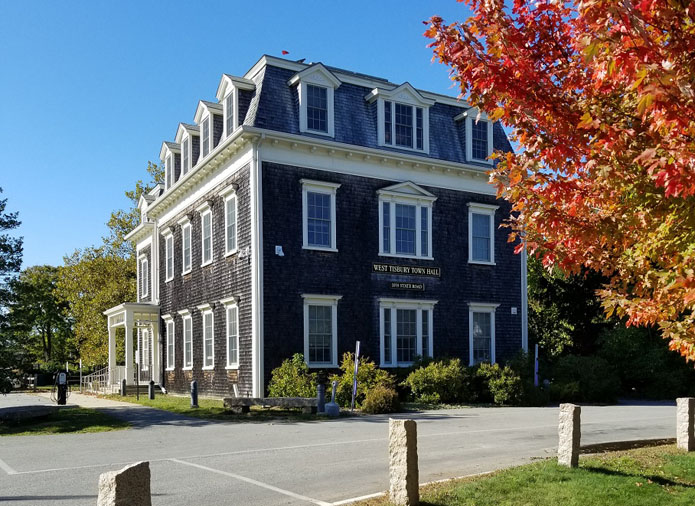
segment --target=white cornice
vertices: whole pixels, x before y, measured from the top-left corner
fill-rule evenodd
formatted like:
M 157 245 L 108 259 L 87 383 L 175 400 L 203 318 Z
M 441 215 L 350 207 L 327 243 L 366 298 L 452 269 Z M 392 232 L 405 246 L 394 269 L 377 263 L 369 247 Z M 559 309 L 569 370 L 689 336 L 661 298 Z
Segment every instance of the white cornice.
M 137 242 L 149 235 L 151 235 L 154 223 L 149 221 L 140 224 L 138 226 L 125 236 L 124 240 L 130 241 Z

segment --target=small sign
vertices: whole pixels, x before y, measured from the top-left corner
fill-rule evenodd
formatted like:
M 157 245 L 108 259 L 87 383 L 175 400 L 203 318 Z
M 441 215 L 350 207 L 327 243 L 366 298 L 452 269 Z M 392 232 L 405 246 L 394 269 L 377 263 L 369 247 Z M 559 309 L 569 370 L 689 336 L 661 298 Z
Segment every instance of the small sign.
M 373 263 L 373 272 L 383 274 L 406 275 L 420 276 L 441 277 L 441 267 L 412 266 L 378 263 Z
M 412 282 L 390 282 L 390 288 L 397 290 L 418 291 L 425 291 L 425 287 L 424 283 Z

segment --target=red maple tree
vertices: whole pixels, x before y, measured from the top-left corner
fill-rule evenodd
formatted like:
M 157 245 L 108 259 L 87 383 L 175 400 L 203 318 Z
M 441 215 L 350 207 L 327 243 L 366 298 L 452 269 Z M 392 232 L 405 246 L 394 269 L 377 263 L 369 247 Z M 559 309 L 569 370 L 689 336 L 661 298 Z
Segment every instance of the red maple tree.
M 599 294 L 607 313 L 625 317 L 628 325 L 659 324 L 664 338 L 687 359 L 695 361 L 695 3 L 682 0 L 592 0 L 571 4 L 558 0 L 516 1 L 508 6 L 501 0 L 465 0 L 473 14 L 468 20 L 447 24 L 439 17 L 432 17 L 425 35 L 433 40 L 434 58 L 451 67 L 451 77 L 470 104 L 511 128 L 519 150 L 499 156 L 491 175 L 500 196 L 513 204 L 510 241 L 520 237 L 530 253 L 541 256 L 546 266 L 556 265 L 568 272 L 578 272 L 582 266 L 601 272 L 611 280 Z

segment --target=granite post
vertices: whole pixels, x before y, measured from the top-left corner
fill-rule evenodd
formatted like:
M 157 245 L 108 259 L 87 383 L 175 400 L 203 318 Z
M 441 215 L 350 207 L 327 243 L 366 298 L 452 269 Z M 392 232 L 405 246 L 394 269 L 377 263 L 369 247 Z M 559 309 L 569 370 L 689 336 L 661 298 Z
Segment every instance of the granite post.
M 403 420 L 389 419 L 389 426 L 390 485 L 389 490 L 390 501 L 397 506 L 414 506 L 419 504 L 419 477 L 417 447 L 417 431 L 416 422 L 412 420 Z
M 150 475 L 149 462 L 140 462 L 125 467 L 118 471 L 112 471 L 101 474 L 99 478 L 99 485 L 97 506 L 151 506 Z
M 569 467 L 577 467 L 579 458 L 581 431 L 581 407 L 573 404 L 560 404 L 559 425 L 558 464 Z
M 689 451 L 695 450 L 695 435 L 694 430 L 695 408 L 695 398 L 690 397 L 686 398 L 679 398 L 676 400 L 677 404 L 677 447 L 684 450 Z

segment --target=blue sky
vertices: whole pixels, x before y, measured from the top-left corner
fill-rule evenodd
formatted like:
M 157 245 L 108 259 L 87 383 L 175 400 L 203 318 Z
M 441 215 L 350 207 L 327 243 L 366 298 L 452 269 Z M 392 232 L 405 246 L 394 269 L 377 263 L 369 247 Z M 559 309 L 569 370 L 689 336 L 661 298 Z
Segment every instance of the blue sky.
M 280 57 L 282 49 L 290 52 L 285 58 L 313 61 L 387 78 L 396 83 L 408 81 L 416 87 L 455 96 L 446 67 L 432 62 L 422 22 L 436 13 L 448 21 L 467 18 L 467 8 L 454 0 L 242 2 L 224 1 L 92 1 L 0 1 L 0 96 L 2 100 L 0 128 L 0 182 L 8 211 L 19 211 L 22 225 L 16 234 L 24 237 L 24 267 L 39 264 L 61 265 L 63 256 L 77 249 L 100 243 L 111 211 L 129 205 L 123 193 L 146 175 L 147 160 L 157 162 L 162 140 L 173 140 L 178 122 L 191 122 L 198 99 L 213 100 L 221 73 L 243 75 L 264 53 Z

